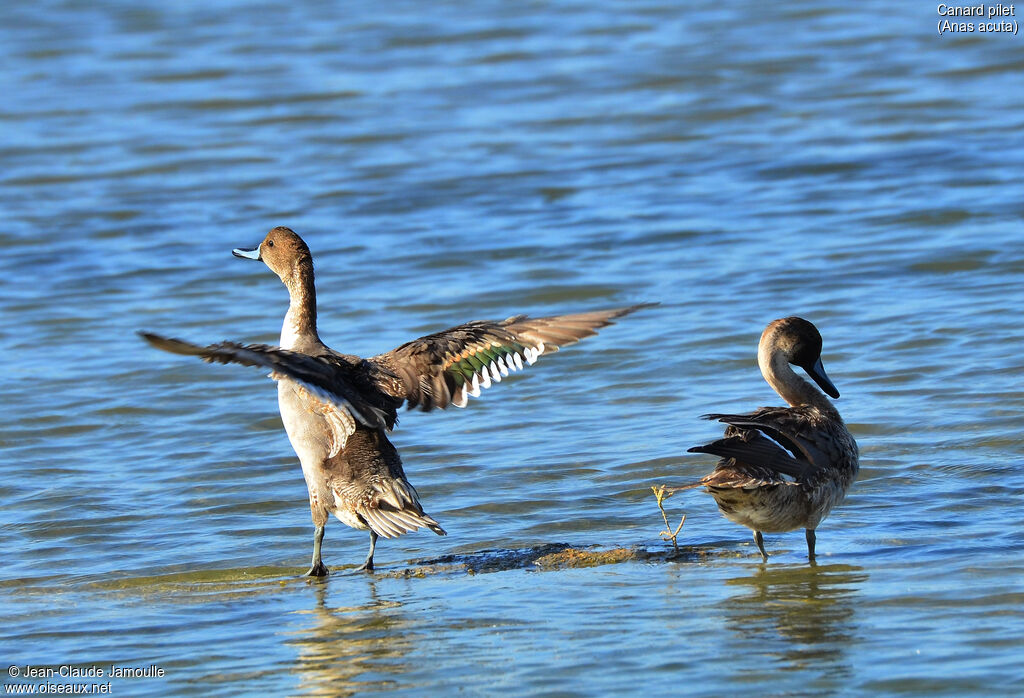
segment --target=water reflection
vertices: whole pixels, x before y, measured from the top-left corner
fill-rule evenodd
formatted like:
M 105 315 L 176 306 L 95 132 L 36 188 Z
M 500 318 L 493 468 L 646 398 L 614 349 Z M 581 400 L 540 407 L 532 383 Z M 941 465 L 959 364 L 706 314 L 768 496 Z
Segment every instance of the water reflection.
M 320 583 L 314 590 L 316 599 L 314 608 L 297 612 L 309 616 L 308 626 L 294 633 L 295 637 L 286 643 L 298 650 L 292 671 L 299 674 L 298 694 L 314 696 L 348 696 L 369 690 L 394 690 L 405 687 L 400 678 L 410 670 L 406 660 L 417 642 L 423 640 L 423 634 L 412 631 L 416 621 L 405 614 L 400 603 L 379 598 L 373 580 L 367 580 L 369 602 L 358 606 L 330 608 L 327 604 L 329 585 Z
M 748 653 L 763 656 L 767 650 L 778 659 L 781 668 L 785 670 L 822 669 L 828 676 L 847 677 L 852 671 L 847 653 L 856 637 L 855 609 L 859 588 L 869 578 L 862 568 L 848 565 L 833 565 L 821 566 L 812 564 L 789 567 L 761 565 L 753 576 L 729 579 L 726 584 L 737 587 L 737 593 L 723 603 L 728 625 L 742 646 L 754 641 L 756 648 L 744 648 Z

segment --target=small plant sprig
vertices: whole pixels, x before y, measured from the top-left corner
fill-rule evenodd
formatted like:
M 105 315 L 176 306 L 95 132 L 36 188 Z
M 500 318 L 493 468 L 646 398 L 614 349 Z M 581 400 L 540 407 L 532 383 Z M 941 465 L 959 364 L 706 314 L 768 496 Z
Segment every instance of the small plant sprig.
M 664 500 L 672 496 L 674 492 L 665 493 L 666 485 L 651 486 L 651 488 L 656 498 L 658 507 L 662 515 L 666 528 L 659 533 L 664 541 L 671 541 L 674 549 L 673 557 L 679 557 L 680 553 L 677 541 L 677 537 L 683 527 L 686 517 L 683 515 L 679 524 L 674 531 L 669 523 L 667 515 L 663 505 Z

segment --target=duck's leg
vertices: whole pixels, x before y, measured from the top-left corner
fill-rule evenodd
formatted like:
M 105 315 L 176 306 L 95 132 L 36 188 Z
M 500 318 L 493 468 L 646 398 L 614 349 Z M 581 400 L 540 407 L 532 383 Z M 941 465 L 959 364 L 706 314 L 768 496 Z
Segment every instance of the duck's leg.
M 763 562 L 767 562 L 768 558 L 768 555 L 765 550 L 763 542 L 763 537 L 761 532 L 755 530 L 753 538 L 763 558 Z
M 314 547 L 311 567 L 305 576 L 316 577 L 323 577 L 328 575 L 329 571 L 323 563 L 321 557 L 321 550 L 322 542 L 325 532 L 325 524 L 316 526 L 314 538 Z
M 815 560 L 815 551 L 816 535 L 814 529 L 805 529 L 805 533 L 808 549 L 808 556 L 811 561 Z
M 371 571 L 374 569 L 373 558 L 375 546 L 378 536 L 376 533 L 371 530 L 370 533 L 370 547 L 368 555 L 363 565 L 359 567 L 356 571 Z

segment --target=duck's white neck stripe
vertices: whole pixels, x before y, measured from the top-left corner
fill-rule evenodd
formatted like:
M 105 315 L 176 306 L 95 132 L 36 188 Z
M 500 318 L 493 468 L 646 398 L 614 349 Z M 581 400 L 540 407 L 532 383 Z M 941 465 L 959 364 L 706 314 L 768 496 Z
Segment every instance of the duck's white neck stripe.
M 280 346 L 285 349 L 293 349 L 298 345 L 301 338 L 316 338 L 316 299 L 314 281 L 311 269 L 296 268 L 290 277 L 282 278 L 288 288 L 290 303 L 282 327 Z
M 293 349 L 297 346 L 299 337 L 300 318 L 302 311 L 301 305 L 297 303 L 293 300 L 289 307 L 283 322 L 279 344 L 284 349 Z

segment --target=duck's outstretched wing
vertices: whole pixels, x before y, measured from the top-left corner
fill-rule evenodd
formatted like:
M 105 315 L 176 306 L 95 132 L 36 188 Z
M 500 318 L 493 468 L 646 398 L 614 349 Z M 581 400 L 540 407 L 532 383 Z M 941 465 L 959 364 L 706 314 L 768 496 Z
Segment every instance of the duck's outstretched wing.
M 784 408 L 763 408 L 749 414 L 710 414 L 703 417 L 728 424 L 724 438 L 702 446 L 691 448 L 690 452 L 708 453 L 735 460 L 728 468 L 740 467 L 765 480 L 772 480 L 772 473 L 789 476 L 801 481 L 839 458 L 823 420 L 811 412 L 799 407 Z M 714 473 L 705 479 L 716 477 Z
M 390 352 L 367 359 L 384 369 L 378 384 L 383 391 L 406 402 L 409 408 L 418 407 L 424 411 L 450 406 L 465 407 L 469 397 L 479 397 L 480 391 L 513 372 L 532 364 L 542 355 L 549 354 L 594 334 L 617 318 L 653 304 L 641 304 L 635 306 L 568 315 L 534 318 L 521 315 L 495 322 L 483 321 L 471 322 L 411 341 Z
M 344 440 L 355 428 L 355 421 L 372 428 L 391 428 L 395 422 L 394 405 L 389 409 L 382 401 L 375 401 L 363 391 L 359 390 L 359 378 L 357 370 L 342 359 L 333 355 L 313 356 L 261 344 L 242 345 L 234 342 L 223 342 L 203 347 L 181 340 L 146 332 L 138 332 L 142 338 L 156 348 L 176 354 L 198 357 L 208 362 L 233 363 L 269 369 L 274 380 L 289 380 L 293 381 L 313 408 L 331 420 L 336 432 L 337 452 L 344 446 Z

